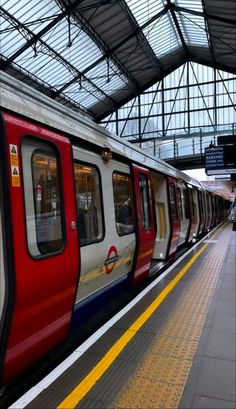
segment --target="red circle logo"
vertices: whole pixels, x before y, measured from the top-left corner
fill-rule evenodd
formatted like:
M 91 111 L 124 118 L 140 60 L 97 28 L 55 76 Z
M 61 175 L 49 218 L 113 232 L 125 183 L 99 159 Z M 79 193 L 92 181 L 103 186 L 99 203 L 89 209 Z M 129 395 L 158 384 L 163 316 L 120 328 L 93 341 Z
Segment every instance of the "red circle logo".
M 105 264 L 105 270 L 106 274 L 110 274 L 114 268 L 116 263 L 118 259 L 118 254 L 117 250 L 115 246 L 111 246 L 108 252 L 107 257 L 104 264 Z

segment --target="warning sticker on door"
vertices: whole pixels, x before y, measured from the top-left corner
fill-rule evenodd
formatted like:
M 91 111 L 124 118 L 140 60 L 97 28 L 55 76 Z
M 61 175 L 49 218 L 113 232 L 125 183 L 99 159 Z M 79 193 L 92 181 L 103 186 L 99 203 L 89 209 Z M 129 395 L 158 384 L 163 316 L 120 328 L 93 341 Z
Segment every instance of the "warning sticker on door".
M 11 170 L 12 186 L 15 187 L 20 187 L 20 181 L 19 168 L 18 153 L 18 149 L 17 145 L 10 144 L 9 149 L 10 147 L 10 156 Z
M 19 166 L 18 163 L 18 150 L 17 145 L 10 144 L 10 156 L 11 166 L 15 166 L 17 167 Z
M 17 187 L 21 186 L 20 185 L 20 184 L 19 167 L 17 166 L 11 166 L 11 170 L 12 182 L 12 186 Z

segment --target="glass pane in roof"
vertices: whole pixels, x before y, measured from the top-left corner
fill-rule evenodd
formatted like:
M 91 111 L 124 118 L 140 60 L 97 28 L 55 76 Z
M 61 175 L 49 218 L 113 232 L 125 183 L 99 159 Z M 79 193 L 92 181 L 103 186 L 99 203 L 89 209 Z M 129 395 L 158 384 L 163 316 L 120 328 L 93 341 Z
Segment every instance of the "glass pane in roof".
M 61 13 L 61 11 L 56 2 L 57 1 L 39 0 L 7 0 L 2 6 L 6 10 L 12 14 L 16 19 L 22 23 L 27 23 L 28 27 L 33 31 L 37 33 L 45 27 L 57 14 Z
M 85 69 L 97 59 L 103 55 L 100 50 L 91 38 L 84 32 L 80 28 L 78 24 L 71 21 L 70 30 L 70 39 L 69 36 L 69 31 L 68 22 L 64 19 L 54 27 L 52 31 L 43 36 L 43 40 L 52 48 L 66 59 L 80 71 Z M 71 41 L 70 46 L 69 45 L 69 40 Z
M 188 13 L 180 12 L 181 13 L 177 13 L 177 18 L 185 41 L 187 45 L 191 45 L 204 46 L 208 47 L 208 41 L 205 29 L 205 22 L 203 17 L 189 14 Z
M 0 42 L 1 43 L 0 52 L 7 57 L 11 55 L 17 50 L 24 44 L 25 44 L 25 38 L 17 32 L 11 24 L 7 22 L 4 18 L 0 16 L 1 37 Z
M 144 29 L 143 31 L 153 50 L 157 56 L 159 58 L 169 53 L 177 48 L 181 46 L 181 43 L 174 24 L 173 23 L 172 18 L 169 13 L 167 13 Z
M 181 12 L 176 13 L 180 27 L 187 45 L 208 46 L 208 42 L 206 33 L 205 28 L 205 21 L 203 16 L 193 15 L 195 14 L 186 13 L 183 11 L 179 11 Z M 202 0 L 175 0 L 175 4 L 178 6 L 183 7 L 190 10 L 201 12 L 203 13 Z
M 57 88 L 59 88 L 66 83 L 70 81 L 73 77 L 73 73 L 60 62 L 52 55 L 47 54 L 46 50 L 42 48 L 37 50 L 36 56 L 34 50 L 31 48 L 27 50 L 14 61 L 23 68 L 29 71 L 37 77 L 51 86 Z
M 118 69 L 110 60 L 109 63 L 109 67 L 106 61 L 103 61 L 98 65 L 88 72 L 87 76 L 96 86 L 102 89 L 107 95 L 111 95 L 115 93 L 117 90 L 122 89 L 126 87 L 125 80 L 121 74 L 120 74 Z
M 164 6 L 164 0 L 145 0 L 141 1 L 133 0 L 125 0 L 128 5 L 136 20 L 140 26 L 141 26 L 161 11 L 163 10 Z
M 202 2 L 202 0 L 175 0 L 174 2 L 177 6 L 198 11 L 203 11 Z
M 85 81 L 82 81 L 82 88 L 79 83 L 80 82 L 77 82 L 68 87 L 66 91 L 64 94 L 73 100 L 87 108 L 91 107 L 96 104 L 104 98 L 100 93 L 93 88 L 91 84 Z

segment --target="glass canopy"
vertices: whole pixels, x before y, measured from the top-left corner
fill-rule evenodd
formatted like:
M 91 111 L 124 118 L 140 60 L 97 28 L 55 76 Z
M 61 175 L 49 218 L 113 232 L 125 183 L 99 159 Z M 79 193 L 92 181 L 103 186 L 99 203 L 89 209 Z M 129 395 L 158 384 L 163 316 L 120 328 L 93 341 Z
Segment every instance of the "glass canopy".
M 108 0 L 2 0 L 0 7 L 0 69 L 24 80 L 52 97 L 68 104 L 74 109 L 81 109 L 99 121 L 182 65 L 187 61 L 193 61 L 220 69 L 232 73 L 236 72 L 235 52 L 236 48 L 236 1 L 226 0 L 216 4 L 215 0 L 123 0 L 115 2 Z

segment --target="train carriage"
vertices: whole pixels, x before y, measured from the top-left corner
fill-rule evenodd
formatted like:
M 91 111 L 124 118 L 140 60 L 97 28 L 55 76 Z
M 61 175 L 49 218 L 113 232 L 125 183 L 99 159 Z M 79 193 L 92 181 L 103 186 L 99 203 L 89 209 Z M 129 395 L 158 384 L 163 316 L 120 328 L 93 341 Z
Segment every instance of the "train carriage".
M 215 194 L 207 193 L 209 206 L 205 205 L 204 187 L 198 182 L 161 161 L 145 154 L 139 149 L 110 134 L 83 115 L 71 111 L 1 72 L 0 100 L 1 104 L 0 197 L 0 258 L 1 268 L 0 275 L 1 291 L 0 314 L 0 372 L 2 383 L 6 383 L 24 370 L 56 345 L 65 340 L 70 330 L 72 321 L 80 325 L 79 319 L 75 319 L 81 305 L 86 305 L 116 289 L 138 284 L 149 277 L 151 264 L 174 257 L 179 247 L 191 243 L 193 239 L 224 218 L 223 199 L 219 200 Z

